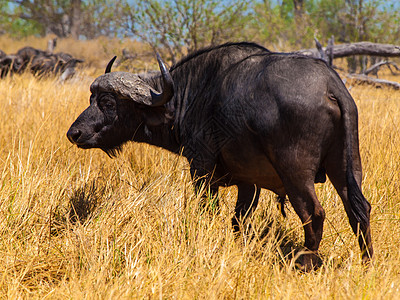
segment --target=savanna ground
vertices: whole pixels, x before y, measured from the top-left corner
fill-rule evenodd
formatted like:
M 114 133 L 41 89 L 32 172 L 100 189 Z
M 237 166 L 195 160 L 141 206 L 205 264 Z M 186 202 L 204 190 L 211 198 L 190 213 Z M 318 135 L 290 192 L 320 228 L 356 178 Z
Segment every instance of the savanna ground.
M 72 54 L 86 53 L 87 66 L 73 79 L 63 84 L 52 78 L 39 80 L 28 74 L 0 80 L 0 298 L 104 299 L 148 298 L 203 299 L 258 299 L 262 298 L 301 299 L 309 298 L 394 299 L 400 295 L 400 206 L 399 202 L 400 146 L 400 91 L 363 85 L 348 85 L 359 109 L 361 155 L 364 169 L 363 190 L 372 207 L 371 223 L 375 257 L 372 265 L 366 270 L 360 263 L 360 252 L 339 198 L 330 183 L 316 185 L 316 189 L 327 216 L 320 251 L 323 263 L 319 270 L 308 273 L 299 272 L 295 266 L 296 253 L 302 247 L 303 233 L 298 217 L 290 206 L 286 205 L 287 219 L 282 218 L 273 193 L 263 191 L 258 208 L 251 220 L 254 232 L 253 238 L 245 236 L 235 241 L 231 228 L 236 188 L 222 188 L 221 212 L 202 212 L 199 208 L 200 196 L 194 194 L 186 160 L 152 146 L 130 143 L 117 158 L 111 159 L 99 150 L 80 150 L 70 144 L 65 135 L 70 125 L 89 102 L 89 86 L 92 80 L 104 71 L 94 66 L 97 47 L 86 48 L 81 44 Z M 25 45 L 3 41 L 0 46 L 14 51 Z M 385 73 L 385 78 L 400 81 L 400 77 Z M 103 59 L 113 55 L 102 51 Z

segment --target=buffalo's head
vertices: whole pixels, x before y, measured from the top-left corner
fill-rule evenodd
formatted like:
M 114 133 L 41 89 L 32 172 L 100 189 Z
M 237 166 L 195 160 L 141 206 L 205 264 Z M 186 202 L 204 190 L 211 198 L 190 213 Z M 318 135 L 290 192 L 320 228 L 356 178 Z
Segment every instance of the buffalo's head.
M 151 120 L 153 115 L 164 110 L 164 105 L 172 98 L 174 93 L 172 77 L 160 57 L 157 55 L 158 62 L 160 67 L 163 86 L 163 93 L 158 93 L 144 80 L 138 75 L 125 72 L 111 72 L 111 67 L 116 57 L 113 58 L 109 63 L 104 74 L 94 80 L 91 86 L 90 106 L 84 111 L 71 126 L 67 133 L 68 140 L 79 147 L 84 149 L 93 148 L 100 148 L 110 156 L 114 155 L 123 143 L 133 139 L 140 140 L 143 133 L 141 127 Z
M 6 75 L 7 75 L 9 71 L 11 74 L 20 72 L 23 62 L 22 58 L 20 56 L 13 54 L 9 55 L 6 55 L 0 58 L 0 63 L 1 77 L 5 76 Z

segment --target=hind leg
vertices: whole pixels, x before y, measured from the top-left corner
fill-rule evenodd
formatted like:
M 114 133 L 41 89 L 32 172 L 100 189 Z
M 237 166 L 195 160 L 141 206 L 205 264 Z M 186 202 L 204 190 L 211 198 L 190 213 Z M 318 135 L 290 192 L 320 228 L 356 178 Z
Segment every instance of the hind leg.
M 369 221 L 371 206 L 366 200 L 360 209 L 367 217 L 367 221 L 364 225 L 359 223 L 351 207 L 350 200 L 348 196 L 348 184 L 346 178 L 346 165 L 342 155 L 338 154 L 329 156 L 325 163 L 328 176 L 341 198 L 351 226 L 354 233 L 358 236 L 358 240 L 362 255 L 362 259 L 364 263 L 368 262 L 372 257 L 373 251 Z M 358 158 L 353 165 L 354 176 L 356 183 L 361 191 L 361 181 L 362 179 L 361 164 Z
M 303 266 L 306 271 L 309 271 L 319 267 L 321 262 L 318 253 L 319 246 L 322 238 L 323 230 L 323 225 L 325 218 L 325 212 L 318 199 L 314 187 L 314 183 L 319 164 L 317 160 L 309 156 L 301 159 L 292 154 L 284 155 L 285 159 L 278 160 L 277 166 L 277 170 L 282 181 L 290 202 L 292 206 L 302 222 L 305 235 L 304 247 L 309 251 L 301 257 Z M 310 167 L 304 170 L 304 165 Z
M 318 200 L 314 188 L 314 176 L 309 176 L 293 178 L 288 178 L 284 180 L 285 187 L 291 204 L 302 222 L 305 234 L 305 241 L 304 246 L 312 253 L 308 253 L 303 256 L 303 265 L 306 270 L 312 270 L 320 265 L 320 260 L 318 256 L 318 251 L 323 232 L 323 225 L 325 217 L 325 212 Z M 307 178 L 310 180 L 303 180 Z
M 257 206 L 260 193 L 260 189 L 254 185 L 248 184 L 238 184 L 238 196 L 236 205 L 235 210 L 235 215 L 232 220 L 232 225 L 235 232 L 239 231 L 240 227 L 239 224 L 245 221 L 247 217 L 251 215 L 253 211 Z

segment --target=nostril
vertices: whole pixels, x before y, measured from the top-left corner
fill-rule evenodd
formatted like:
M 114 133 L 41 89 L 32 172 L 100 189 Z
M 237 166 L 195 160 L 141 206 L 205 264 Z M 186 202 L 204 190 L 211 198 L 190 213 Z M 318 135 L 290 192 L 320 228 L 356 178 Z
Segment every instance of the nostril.
M 82 132 L 78 129 L 74 128 L 70 128 L 67 133 L 67 137 L 71 143 L 76 143 L 80 136 L 81 136 Z

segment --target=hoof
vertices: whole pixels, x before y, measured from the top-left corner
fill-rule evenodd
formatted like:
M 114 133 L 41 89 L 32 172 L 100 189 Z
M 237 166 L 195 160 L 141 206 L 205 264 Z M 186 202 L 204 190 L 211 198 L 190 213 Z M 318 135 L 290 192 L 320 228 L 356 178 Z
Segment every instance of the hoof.
M 303 272 L 309 272 L 314 271 L 318 269 L 322 266 L 322 261 L 320 257 L 315 253 L 311 253 L 309 252 L 301 255 L 296 264 L 297 269 Z

